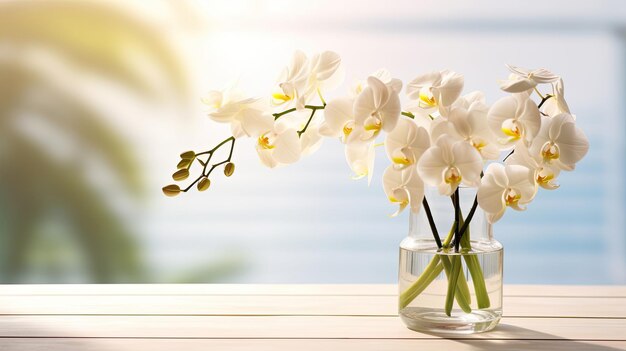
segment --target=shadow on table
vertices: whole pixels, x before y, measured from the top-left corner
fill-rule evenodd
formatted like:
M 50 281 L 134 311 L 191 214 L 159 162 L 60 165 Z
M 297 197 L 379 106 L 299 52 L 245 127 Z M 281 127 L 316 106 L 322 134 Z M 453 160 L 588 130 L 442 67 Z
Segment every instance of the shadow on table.
M 559 337 L 555 335 L 541 332 L 534 330 L 506 324 L 500 324 L 493 331 L 483 334 L 478 334 L 465 338 L 455 335 L 452 339 L 450 334 L 430 333 L 426 333 L 428 334 L 440 337 L 449 338 L 449 340 L 465 344 L 476 350 L 505 350 L 509 351 L 522 350 L 565 350 L 569 351 L 576 350 L 587 350 L 614 351 L 623 349 L 598 344 L 591 341 L 587 342 Z

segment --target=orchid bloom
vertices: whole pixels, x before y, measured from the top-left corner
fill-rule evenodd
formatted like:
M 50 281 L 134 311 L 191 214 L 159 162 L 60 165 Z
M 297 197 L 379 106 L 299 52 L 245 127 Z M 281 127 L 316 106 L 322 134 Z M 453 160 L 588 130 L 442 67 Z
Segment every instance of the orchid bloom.
M 319 131 L 323 136 L 341 138 L 341 141 L 345 144 L 348 138 L 354 129 L 355 126 L 353 108 L 354 102 L 354 98 L 339 98 L 328 102 L 324 110 L 324 120 L 321 125 Z
M 345 150 L 345 154 L 347 162 L 354 174 L 353 179 L 359 179 L 367 176 L 368 180 L 368 185 L 370 185 L 373 174 L 375 155 L 374 145 L 373 141 L 366 142 L 358 141 L 354 141 L 346 145 Z
M 558 79 L 553 85 L 553 92 L 552 97 L 548 98 L 544 103 L 542 107 L 544 113 L 549 116 L 553 117 L 561 113 L 565 113 L 570 114 L 569 106 L 565 100 L 564 95 L 564 85 L 562 79 Z M 575 116 L 571 116 L 575 119 Z
M 424 196 L 424 182 L 419 178 L 415 165 L 402 170 L 398 170 L 392 165 L 385 170 L 383 177 L 383 188 L 390 202 L 399 205 L 398 210 L 391 216 L 394 217 L 398 215 L 409 205 L 412 213 L 416 213 L 420 210 Z
M 400 170 L 410 166 L 415 165 L 421 156 L 430 146 L 430 137 L 427 131 L 422 127 L 418 127 L 412 120 L 404 119 L 400 119 L 397 126 L 392 132 L 388 134 L 385 140 L 385 147 L 387 155 L 392 162 L 392 165 L 395 169 Z
M 378 79 L 398 93 L 400 92 L 402 87 L 402 83 L 399 79 L 393 78 L 388 70 L 382 68 L 377 71 L 369 75 Z M 353 84 L 350 90 L 350 94 L 353 98 L 359 95 L 367 85 L 366 80 L 359 80 Z
M 377 78 L 370 76 L 367 80 L 368 85 L 356 98 L 353 106 L 355 121 L 355 125 L 366 132 L 359 135 L 361 140 L 373 140 L 381 130 L 388 132 L 392 131 L 395 127 L 399 119 L 401 111 L 400 101 L 397 90 L 392 86 L 387 85 Z
M 531 154 L 526 145 L 522 143 L 518 143 L 515 147 L 514 153 L 507 158 L 505 162 L 506 165 L 520 165 L 528 168 L 534 172 L 534 180 L 536 184 L 547 190 L 553 190 L 558 188 L 560 186 L 555 182 L 560 173 L 560 169 L 546 162 L 540 154 L 541 153 Z
M 484 104 L 480 102 L 474 102 L 467 109 L 461 105 L 452 108 L 447 119 L 436 119 L 432 124 L 431 136 L 435 141 L 440 135 L 447 134 L 468 143 L 478 151 L 484 160 L 496 160 L 500 155 L 500 146 L 497 142 L 495 136 L 488 127 L 487 118 L 487 113 L 488 107 Z
M 335 77 L 340 65 L 341 61 L 340 57 L 334 52 L 328 51 L 323 52 L 314 56 L 309 60 L 302 51 L 296 51 L 289 66 L 283 70 L 279 78 L 278 86 L 276 90 L 272 95 L 272 101 L 274 105 L 284 105 L 291 106 L 292 103 L 299 110 L 304 109 L 305 105 L 310 99 L 322 86 L 324 82 L 330 81 Z
M 507 207 L 520 211 L 525 210 L 525 207 L 521 206 L 532 201 L 536 193 L 537 187 L 533 179 L 533 172 L 528 168 L 518 165 L 504 165 L 497 163 L 492 163 L 487 168 L 477 192 L 477 199 L 480 206 L 486 213 L 487 219 L 490 223 L 494 223 L 502 217 Z
M 412 100 L 417 102 L 418 107 L 429 110 L 433 110 L 439 107 L 440 113 L 445 114 L 446 108 L 452 105 L 460 96 L 464 85 L 464 79 L 463 75 L 447 70 L 442 70 L 418 76 L 407 84 L 406 91 L 407 96 Z
M 254 136 L 272 124 L 274 118 L 259 104 L 259 99 L 249 98 L 242 98 L 240 94 L 232 86 L 222 91 L 215 90 L 208 93 L 207 97 L 201 100 L 209 107 L 208 116 L 213 120 L 220 123 L 230 123 L 232 133 L 235 138 L 239 138 L 243 136 Z
M 570 114 L 563 113 L 552 117 L 543 117 L 541 129 L 529 149 L 530 153 L 540 155 L 545 163 L 552 165 L 562 170 L 572 171 L 575 167 L 575 164 L 585 156 L 589 148 L 589 142 L 586 136 L 581 129 L 576 126 L 574 118 Z
M 483 161 L 481 155 L 474 147 L 467 143 L 462 141 L 456 141 L 451 135 L 442 135 L 436 141 L 422 156 L 419 160 L 417 165 L 419 174 L 425 183 L 431 186 L 436 186 L 440 194 L 450 196 L 457 188 L 462 183 L 468 186 L 478 186 L 483 165 Z
M 472 105 L 480 106 L 488 110 L 488 106 L 486 105 L 486 101 L 484 93 L 480 91 L 473 91 L 471 92 L 459 97 L 451 106 L 451 108 L 461 107 L 469 110 Z M 473 108 L 478 108 L 477 106 Z
M 527 94 L 511 94 L 513 95 L 502 98 L 492 105 L 488 112 L 487 118 L 489 127 L 496 136 L 503 147 L 510 147 L 520 139 L 528 145 L 539 131 L 541 124 L 541 118 L 539 110 L 536 104 L 530 98 Z
M 301 141 L 299 136 L 297 130 L 284 123 L 276 122 L 271 129 L 267 130 L 259 135 L 256 141 L 256 147 L 257 153 L 262 163 L 269 168 L 273 168 L 279 165 L 295 163 L 300 159 L 302 150 Z
M 526 92 L 535 88 L 539 84 L 552 83 L 558 80 L 558 76 L 547 70 L 542 68 L 533 70 L 509 65 L 506 67 L 512 72 L 508 79 L 499 82 L 500 88 L 504 91 L 511 93 L 519 93 Z

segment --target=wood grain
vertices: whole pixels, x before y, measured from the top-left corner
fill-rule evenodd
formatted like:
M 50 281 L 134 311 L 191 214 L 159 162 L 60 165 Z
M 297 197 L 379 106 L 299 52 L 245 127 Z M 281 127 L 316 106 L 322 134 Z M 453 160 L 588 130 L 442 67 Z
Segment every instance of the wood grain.
M 183 285 L 28 285 L 0 286 L 0 350 L 92 350 L 99 351 L 147 350 L 154 351 L 178 349 L 191 350 L 348 350 L 528 350 L 626 350 L 626 286 L 504 286 L 504 319 L 495 330 L 487 333 L 463 336 L 429 335 L 408 330 L 397 317 L 395 285 Z
M 155 295 L 300 295 L 338 295 L 361 296 L 382 295 L 397 296 L 397 285 L 393 284 L 83 284 L 79 285 L 61 284 L 29 285 L 21 284 L 19 285 L 0 285 L 0 295 L 132 295 L 150 296 Z M 606 286 L 534 285 L 504 285 L 504 296 L 510 296 L 587 297 L 626 297 L 626 286 Z
M 45 314 L 49 315 L 60 314 L 76 315 L 80 314 L 131 315 L 292 315 L 393 316 L 397 315 L 397 296 L 377 295 L 352 296 L 344 295 L 232 295 L 75 295 L 0 295 L 0 315 Z M 616 297 L 523 297 L 513 296 L 504 298 L 504 315 L 510 317 L 545 317 L 626 318 L 626 298 Z
M 166 338 L 337 338 L 414 339 L 427 339 L 435 336 L 407 330 L 398 317 L 378 317 L 312 316 L 124 316 L 71 316 L 52 315 L 48 316 L 0 316 L 0 337 L 87 337 L 110 338 L 114 337 L 135 338 L 161 337 Z M 621 341 L 625 339 L 626 319 L 545 318 L 503 318 L 500 326 L 492 332 L 471 336 L 477 339 L 510 339 L 543 340 L 564 339 L 587 340 L 610 340 Z M 451 335 L 451 339 L 460 337 Z
M 0 350 L 23 351 L 41 350 L 50 351 L 167 351 L 178 350 L 193 351 L 222 350 L 247 351 L 251 350 L 258 351 L 292 350 L 305 351 L 335 350 L 384 351 L 434 351 L 451 350 L 460 351 L 493 350 L 502 351 L 552 350 L 556 351 L 589 350 L 603 351 L 626 350 L 626 341 L 531 340 L 478 340 L 468 339 L 446 340 L 403 340 L 391 339 L 385 340 L 365 339 L 106 339 L 92 339 L 42 338 L 38 339 L 26 338 L 0 339 Z

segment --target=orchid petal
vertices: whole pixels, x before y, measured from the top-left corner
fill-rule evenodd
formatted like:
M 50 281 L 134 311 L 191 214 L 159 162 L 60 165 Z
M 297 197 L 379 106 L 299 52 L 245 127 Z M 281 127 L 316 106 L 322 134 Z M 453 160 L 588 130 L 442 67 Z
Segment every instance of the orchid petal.
M 293 163 L 299 160 L 301 155 L 301 147 L 300 140 L 297 133 L 295 129 L 290 129 L 277 135 L 276 139 L 274 143 L 275 148 L 274 149 L 273 156 L 277 162 L 284 164 L 288 164 Z
M 481 155 L 474 147 L 467 143 L 463 142 L 458 142 L 453 145 L 452 151 L 454 155 L 455 165 L 459 170 L 462 176 L 462 182 L 469 186 L 478 186 L 480 182 L 480 173 L 482 172 L 483 162 Z
M 353 111 L 354 99 L 350 98 L 339 98 L 328 102 L 324 110 L 324 121 L 320 129 L 320 133 L 325 136 L 332 137 L 338 137 L 342 135 L 344 126 L 348 121 L 353 120 Z

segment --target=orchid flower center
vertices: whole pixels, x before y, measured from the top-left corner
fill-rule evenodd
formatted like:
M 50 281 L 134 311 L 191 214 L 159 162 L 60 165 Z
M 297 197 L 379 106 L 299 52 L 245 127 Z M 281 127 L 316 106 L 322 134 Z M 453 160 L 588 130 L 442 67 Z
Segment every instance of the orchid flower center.
M 501 129 L 503 133 L 515 140 L 519 139 L 521 137 L 522 133 L 522 128 L 516 120 L 512 119 L 508 119 L 502 123 L 502 125 Z
M 379 132 L 382 127 L 382 121 L 377 112 L 376 112 L 366 119 L 364 124 L 364 128 L 366 131 L 370 131 Z
M 414 163 L 414 161 L 410 158 L 407 155 L 403 150 L 403 148 L 399 148 L 395 150 L 394 150 L 392 154 L 392 161 L 394 164 L 394 166 L 400 166 L 400 168 L 403 168 Z
M 471 140 L 472 147 L 473 145 L 475 149 L 476 148 L 479 152 L 488 144 L 484 141 L 482 140 L 476 140 L 475 139 Z
M 437 105 L 437 103 L 432 93 L 428 87 L 421 87 L 419 95 L 420 103 L 424 105 L 421 107 L 433 107 Z
M 345 123 L 342 130 L 345 138 L 346 137 L 347 138 L 352 132 L 354 128 L 354 121 L 349 121 Z
M 259 136 L 258 141 L 259 146 L 264 149 L 271 149 L 275 148 L 275 145 L 273 144 L 274 140 L 273 141 L 274 138 L 268 135 L 271 132 L 267 132 Z
M 402 187 L 400 187 L 393 190 L 392 194 L 388 197 L 390 202 L 399 204 L 402 208 L 403 207 L 409 204 L 409 195 L 407 189 Z
M 272 96 L 274 100 L 283 103 L 289 101 L 293 98 L 283 93 L 273 93 Z
M 521 198 L 521 194 L 514 189 L 509 188 L 505 191 L 504 195 L 504 199 L 507 206 L 516 207 L 518 207 L 518 203 Z
M 552 180 L 554 179 L 554 173 L 548 171 L 547 172 L 545 168 L 542 168 L 541 170 L 537 172 L 536 179 L 537 183 L 542 184 L 547 184 Z
M 462 177 L 458 169 L 454 166 L 450 166 L 445 172 L 444 177 L 444 181 L 448 184 L 457 184 L 461 182 L 462 178 Z
M 552 142 L 549 141 L 544 144 L 541 150 L 541 153 L 542 157 L 546 160 L 554 160 L 559 158 L 560 156 L 559 146 Z

